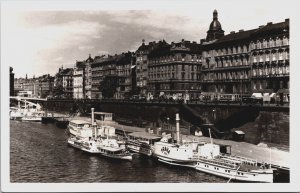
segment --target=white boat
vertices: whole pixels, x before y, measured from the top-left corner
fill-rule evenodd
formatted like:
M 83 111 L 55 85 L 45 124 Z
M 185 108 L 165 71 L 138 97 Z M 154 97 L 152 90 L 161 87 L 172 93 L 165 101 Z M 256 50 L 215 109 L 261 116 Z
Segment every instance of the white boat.
M 197 161 L 195 168 L 196 170 L 227 178 L 231 180 L 245 181 L 252 182 L 269 182 L 269 183 L 273 182 L 273 171 L 275 170 L 265 166 L 259 166 L 256 160 L 252 160 L 252 159 L 235 156 L 228 154 L 224 154 L 220 153 L 220 146 L 216 144 L 207 143 L 202 145 L 198 146 L 198 153 L 194 156 Z
M 157 158 L 158 160 L 159 161 L 170 164 L 175 165 L 181 166 L 194 167 L 196 163 L 196 160 L 194 159 L 193 144 L 185 144 L 183 145 L 172 143 L 166 138 L 162 138 L 161 141 L 154 143 L 153 150 L 153 156 Z
M 44 113 L 44 111 L 41 111 L 41 106 L 38 104 L 34 103 L 24 100 L 18 99 L 18 107 L 10 107 L 10 119 L 13 120 L 32 121 L 41 121 Z M 21 106 L 20 102 L 24 102 L 25 106 Z
M 23 116 L 21 120 L 24 121 L 32 121 L 41 122 L 42 120 L 42 116 L 43 118 L 44 112 L 42 111 L 39 111 L 35 112 L 28 112 Z
M 94 138 L 86 139 L 82 139 L 75 137 L 69 137 L 68 140 L 68 144 L 76 148 L 83 150 L 83 151 L 95 154 L 99 154 L 103 156 L 111 158 L 128 160 L 132 160 L 132 154 L 127 151 L 124 145 L 124 147 L 123 147 L 118 144 L 117 140 L 113 139 L 99 139 L 95 140 Z
M 13 120 L 22 120 L 22 118 L 24 115 L 22 111 L 20 111 L 22 110 L 16 107 L 10 107 L 9 116 L 10 114 L 10 119 Z
M 133 152 L 139 153 L 143 155 L 151 156 L 153 152 L 153 147 L 154 143 L 160 141 L 162 137 L 158 135 L 145 132 L 134 132 L 129 134 L 128 133 L 127 145 L 128 149 Z
M 224 146 L 226 151 L 222 153 L 220 150 L 223 145 L 213 144 L 212 139 L 210 143 L 189 142 L 177 144 L 170 143 L 163 138 L 160 142 L 156 142 L 154 145 L 154 155 L 160 161 L 168 164 L 182 166 L 195 168 L 196 170 L 219 176 L 226 178 L 229 178 L 229 180 L 235 180 L 253 182 L 273 182 L 273 171 L 275 170 L 265 166 L 261 166 L 254 160 L 247 158 L 236 156 L 231 155 L 231 146 Z M 179 142 L 179 137 L 177 137 L 177 142 Z M 177 130 L 179 132 L 179 124 Z
M 67 140 L 68 144 L 74 147 L 90 153 L 99 154 L 103 156 L 111 158 L 128 160 L 132 160 L 132 154 L 127 151 L 126 148 L 125 143 L 114 138 L 109 138 L 109 135 L 104 136 L 103 133 L 111 131 L 106 128 L 108 127 L 97 127 L 97 125 L 86 122 L 82 120 L 72 120 L 69 124 L 68 128 L 71 135 Z M 93 115 L 93 108 L 92 111 L 92 123 L 94 122 Z

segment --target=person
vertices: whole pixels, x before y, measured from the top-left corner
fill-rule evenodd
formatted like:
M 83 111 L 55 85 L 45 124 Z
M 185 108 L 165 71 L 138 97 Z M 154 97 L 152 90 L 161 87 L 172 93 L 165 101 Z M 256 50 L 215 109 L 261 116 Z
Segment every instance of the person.
M 276 106 L 279 106 L 280 98 L 278 94 L 276 96 Z

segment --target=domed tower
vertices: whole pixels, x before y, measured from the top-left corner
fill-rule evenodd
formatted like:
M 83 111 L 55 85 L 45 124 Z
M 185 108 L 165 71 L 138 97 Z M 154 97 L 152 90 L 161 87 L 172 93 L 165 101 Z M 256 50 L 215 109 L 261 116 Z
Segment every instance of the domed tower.
M 220 22 L 218 20 L 218 14 L 217 10 L 214 10 L 213 15 L 213 20 L 210 25 L 208 32 L 207 30 L 207 35 L 206 40 L 209 41 L 213 40 L 218 39 L 224 36 L 224 31 L 222 29 Z

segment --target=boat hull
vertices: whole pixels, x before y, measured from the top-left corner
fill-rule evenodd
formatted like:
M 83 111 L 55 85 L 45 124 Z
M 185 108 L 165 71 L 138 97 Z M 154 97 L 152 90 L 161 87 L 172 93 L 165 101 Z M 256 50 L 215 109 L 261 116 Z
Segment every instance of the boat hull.
M 22 117 L 22 121 L 27 121 L 40 122 L 42 121 L 42 117 Z
M 116 159 L 128 160 L 132 160 L 132 154 L 128 153 L 129 154 L 110 154 L 106 153 L 105 148 L 96 148 L 98 149 L 89 148 L 80 144 L 74 143 L 74 141 L 72 140 L 68 140 L 68 144 L 71 146 L 86 152 L 94 154 L 98 154 L 105 157 Z
M 249 182 L 261 182 L 272 183 L 273 181 L 273 169 L 257 170 L 242 171 L 237 168 L 225 167 L 223 167 L 219 165 L 213 165 L 208 163 L 202 162 L 197 162 L 196 166 L 195 164 L 195 170 L 207 173 L 226 178 L 233 180 Z

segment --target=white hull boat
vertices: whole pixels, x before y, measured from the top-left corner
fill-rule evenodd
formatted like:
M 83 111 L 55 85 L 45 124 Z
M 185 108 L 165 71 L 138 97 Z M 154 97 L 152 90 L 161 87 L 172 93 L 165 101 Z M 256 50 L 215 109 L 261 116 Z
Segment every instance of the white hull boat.
M 126 151 L 127 150 L 121 147 L 107 146 L 104 144 L 106 143 L 104 139 L 101 143 L 101 141 L 95 141 L 94 139 L 88 140 L 83 140 L 77 139 L 73 137 L 70 137 L 68 140 L 68 144 L 74 147 L 89 153 L 98 154 L 102 155 L 102 156 L 111 158 L 116 159 L 128 160 L 132 160 L 132 154 Z

